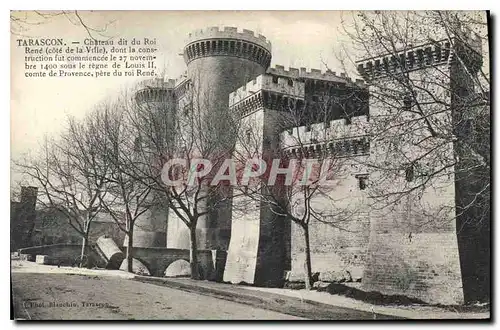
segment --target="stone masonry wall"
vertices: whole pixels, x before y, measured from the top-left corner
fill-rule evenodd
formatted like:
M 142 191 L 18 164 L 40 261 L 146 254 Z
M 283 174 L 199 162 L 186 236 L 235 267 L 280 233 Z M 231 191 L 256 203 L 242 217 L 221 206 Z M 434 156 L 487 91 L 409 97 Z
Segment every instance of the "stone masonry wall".
M 363 277 L 363 286 L 365 290 L 372 290 L 387 294 L 399 294 L 417 298 L 430 303 L 461 304 L 464 300 L 455 214 L 455 187 L 454 167 L 446 164 L 453 163 L 453 145 L 432 137 L 424 125 L 416 125 L 414 114 L 399 107 L 387 107 L 383 102 L 372 99 L 370 103 L 370 116 L 372 137 L 370 148 L 370 162 L 377 169 L 371 172 L 369 193 L 375 203 L 370 214 L 370 234 L 366 265 Z M 429 99 L 425 92 L 417 95 L 419 103 L 426 113 L 434 113 L 430 120 L 442 123 L 451 122 L 449 112 L 439 111 L 442 106 Z M 434 69 L 412 71 L 410 77 L 416 82 L 428 80 Z M 379 81 L 370 88 L 383 88 L 398 90 L 398 86 L 388 79 Z M 442 134 L 447 135 L 452 126 L 442 125 L 438 126 Z M 435 86 L 422 86 L 435 89 L 439 92 L 439 86 L 437 81 Z M 383 130 L 384 134 L 379 134 L 379 130 Z M 441 96 L 446 97 L 444 90 Z M 407 125 L 413 125 L 410 130 Z

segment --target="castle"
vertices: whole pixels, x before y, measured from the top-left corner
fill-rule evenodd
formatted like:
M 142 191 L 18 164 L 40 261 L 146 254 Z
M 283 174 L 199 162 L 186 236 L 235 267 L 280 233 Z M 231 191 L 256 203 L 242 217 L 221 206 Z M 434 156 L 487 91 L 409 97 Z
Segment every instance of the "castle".
M 154 79 L 141 83 L 136 94 L 137 103 L 152 107 L 168 107 L 171 111 L 171 132 L 175 132 L 174 117 L 193 108 L 191 90 L 211 100 L 204 107 L 207 115 L 218 114 L 220 139 L 226 135 L 224 113 L 237 114 L 243 124 L 260 127 L 261 146 L 293 156 L 306 147 L 310 155 L 332 153 L 343 159 L 337 187 L 328 193 L 337 208 L 351 211 L 345 223 L 337 224 L 313 221 L 310 225 L 312 268 L 314 272 L 347 271 L 354 280 L 361 280 L 364 288 L 388 294 L 402 294 L 432 302 L 454 304 L 474 299 L 489 291 L 489 229 L 480 231 L 469 230 L 463 217 L 474 216 L 456 212 L 457 206 L 466 203 L 462 192 L 469 187 L 450 169 L 446 176 L 440 176 L 417 196 L 411 194 L 389 211 L 371 208 L 369 182 L 379 184 L 378 189 L 395 189 L 413 181 L 413 168 L 387 181 L 383 174 L 366 165 L 379 162 L 387 140 L 371 138 L 372 118 L 384 115 L 384 107 L 377 98 L 370 98 L 371 83 L 385 80 L 389 86 L 392 73 L 396 73 L 400 62 L 410 75 L 421 75 L 437 68 L 447 71 L 452 84 L 463 93 L 474 93 L 464 87 L 471 82 L 464 80 L 462 65 L 456 63 L 448 41 L 414 47 L 401 53 L 399 58 L 388 56 L 359 61 L 358 71 L 364 80 L 352 80 L 344 74 L 278 66 L 270 67 L 272 52 L 271 44 L 264 36 L 231 27 L 221 29 L 214 27 L 190 34 L 184 50 L 187 73 L 177 80 Z M 304 241 L 295 225 L 278 217 L 259 203 L 240 211 L 234 201 L 220 206 L 200 219 L 197 227 L 198 249 L 227 251 L 224 281 L 274 286 L 282 284 L 283 272 L 303 273 Z M 134 242 L 136 247 L 160 247 L 189 249 L 189 230 L 173 213 L 154 210 L 138 221 Z M 283 125 L 283 110 L 291 104 L 302 110 L 302 115 L 295 125 Z M 401 165 L 419 159 L 424 164 L 423 150 L 408 144 L 409 161 L 395 156 L 392 161 Z M 477 59 L 468 64 L 467 70 L 477 71 L 481 63 L 481 49 L 477 49 Z M 440 152 L 453 154 L 458 147 L 449 142 Z M 328 200 L 318 196 L 313 202 L 328 208 Z M 325 98 L 335 99 L 324 112 Z M 453 120 L 453 111 L 444 111 L 443 115 Z M 247 133 L 241 127 L 238 136 L 243 136 Z M 458 102 L 450 95 L 452 106 Z M 299 136 L 301 141 L 300 149 L 296 142 Z

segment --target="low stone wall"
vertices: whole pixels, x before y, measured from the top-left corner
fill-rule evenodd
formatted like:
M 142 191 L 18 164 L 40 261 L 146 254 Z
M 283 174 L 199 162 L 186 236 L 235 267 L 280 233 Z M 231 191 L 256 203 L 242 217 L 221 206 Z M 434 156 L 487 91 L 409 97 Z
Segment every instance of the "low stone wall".
M 190 251 L 185 249 L 157 248 L 144 248 L 134 247 L 133 251 L 134 257 L 146 266 L 152 276 L 163 277 L 165 271 L 170 264 L 178 260 L 186 260 L 188 263 L 190 259 Z M 73 265 L 80 255 L 81 251 L 81 245 L 71 244 L 53 244 L 19 249 L 19 255 L 27 260 L 35 261 L 37 255 L 49 256 L 47 260 L 58 260 L 55 264 L 68 265 Z M 215 281 L 222 281 L 223 274 L 227 256 L 226 251 L 214 250 L 198 250 L 198 259 L 203 279 Z M 88 257 L 92 265 L 104 268 L 106 265 L 106 260 L 99 256 L 93 247 L 89 247 Z
M 36 255 L 45 255 L 58 260 L 61 265 L 66 265 L 70 266 L 76 263 L 80 256 L 82 247 L 78 244 L 54 244 L 50 245 L 37 246 L 19 249 L 18 251 L 20 255 L 30 255 L 27 260 L 31 260 L 35 261 Z M 92 246 L 89 246 L 87 254 L 89 265 L 105 268 L 105 261 L 97 254 Z

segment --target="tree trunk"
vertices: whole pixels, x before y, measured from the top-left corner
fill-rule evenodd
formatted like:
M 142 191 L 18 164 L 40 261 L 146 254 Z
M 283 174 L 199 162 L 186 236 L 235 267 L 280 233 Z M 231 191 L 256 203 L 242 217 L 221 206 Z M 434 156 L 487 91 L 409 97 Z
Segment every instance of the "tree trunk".
M 192 225 L 190 229 L 190 262 L 191 274 L 191 278 L 197 280 L 201 279 L 200 276 L 198 261 L 197 248 L 196 230 L 196 226 Z
M 133 224 L 132 227 L 131 225 L 127 234 L 128 236 L 127 249 L 127 253 L 126 257 L 127 261 L 127 272 L 132 273 L 133 273 Z
M 88 233 L 85 233 L 82 238 L 82 246 L 80 258 L 79 263 L 79 265 L 78 265 L 80 268 L 84 266 L 84 263 L 86 255 L 88 242 Z
M 305 286 L 306 290 L 310 290 L 311 289 L 312 281 L 312 272 L 311 259 L 310 246 L 309 233 L 309 229 L 307 225 L 304 225 L 303 227 L 305 243 L 305 250 L 304 248 L 305 258 L 304 266 L 305 274 Z

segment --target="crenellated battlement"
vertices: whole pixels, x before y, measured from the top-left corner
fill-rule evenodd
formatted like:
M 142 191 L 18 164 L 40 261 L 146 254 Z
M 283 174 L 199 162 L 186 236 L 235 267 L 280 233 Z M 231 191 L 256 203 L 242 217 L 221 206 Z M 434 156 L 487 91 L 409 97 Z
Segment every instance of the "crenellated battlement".
M 176 83 L 175 79 L 169 79 L 165 80 L 164 78 L 158 77 L 154 78 L 140 81 L 136 86 L 136 91 L 146 88 L 159 88 L 172 89 L 174 88 Z
M 175 79 L 174 87 L 175 89 L 175 93 L 177 98 L 181 98 L 184 94 L 185 95 L 188 89 L 189 85 L 188 83 L 189 79 L 187 76 L 187 72 L 185 70 L 185 72 Z
M 350 140 L 368 136 L 369 132 L 369 122 L 367 116 L 358 116 L 352 117 L 349 121 L 346 119 L 339 119 L 324 123 L 319 123 L 303 126 L 295 127 L 292 129 L 281 133 L 282 148 L 284 149 L 297 147 L 301 145 L 311 145 L 324 144 L 336 140 Z
M 199 58 L 219 56 L 227 56 L 243 58 L 260 64 L 266 70 L 271 62 L 271 44 L 267 41 L 265 37 L 260 35 L 256 37 L 247 30 L 240 33 L 234 28 L 225 28 L 222 32 L 216 28 L 210 28 L 206 30 L 202 30 L 192 35 L 191 40 L 184 48 L 184 61 L 188 64 L 192 61 Z
M 409 48 L 396 54 L 387 54 L 363 60 L 357 61 L 357 69 L 359 74 L 366 80 L 370 80 L 386 76 L 400 72 L 408 72 L 438 65 L 448 65 L 454 61 L 457 51 L 461 52 L 465 51 L 469 53 L 467 57 L 467 64 L 476 67 L 480 66 L 482 63 L 481 53 L 482 41 L 473 36 L 470 32 L 464 32 L 465 39 L 452 38 L 453 46 L 448 39 L 430 43 Z M 467 46 L 463 47 L 463 42 L 458 40 L 468 40 Z
M 299 79 L 300 78 L 308 79 L 325 80 L 339 82 L 349 82 L 352 80 L 344 73 L 340 73 L 339 75 L 335 72 L 328 70 L 324 72 L 318 69 L 309 69 L 304 67 L 298 68 L 289 67 L 287 71 L 284 66 L 280 65 L 275 65 L 275 68 L 268 68 L 268 73 L 271 74 Z
M 171 93 L 175 87 L 176 82 L 174 79 L 154 78 L 139 82 L 136 86 L 135 99 L 138 104 L 147 103 L 157 103 L 166 102 L 171 100 Z
M 235 91 L 229 94 L 229 106 L 232 106 L 253 95 L 259 91 L 264 90 L 281 94 L 289 95 L 295 98 L 304 98 L 305 88 L 305 84 L 303 82 L 289 78 L 280 77 L 268 74 L 264 74 L 257 77 Z
M 300 78 L 300 70 L 296 68 L 290 67 L 287 71 L 284 66 L 280 65 L 275 65 L 274 68 L 269 68 L 266 73 L 277 75 L 289 77 L 294 78 Z
M 240 32 L 235 27 L 227 27 L 222 30 L 216 27 L 212 27 L 207 29 L 191 33 L 187 43 L 184 49 L 184 59 L 187 64 L 199 58 L 219 56 L 227 56 L 244 58 L 260 64 L 263 68 L 268 68 L 271 61 L 271 43 L 262 35 L 255 36 L 253 32 L 248 30 L 244 30 Z
M 236 27 L 224 27 L 221 29 L 218 27 L 208 27 L 208 28 L 195 31 L 189 34 L 186 41 L 186 45 L 200 40 L 207 39 L 238 39 L 243 40 L 254 43 L 264 48 L 270 52 L 272 48 L 271 43 L 266 37 L 260 34 L 257 34 L 250 30 L 244 29 L 240 30 Z

